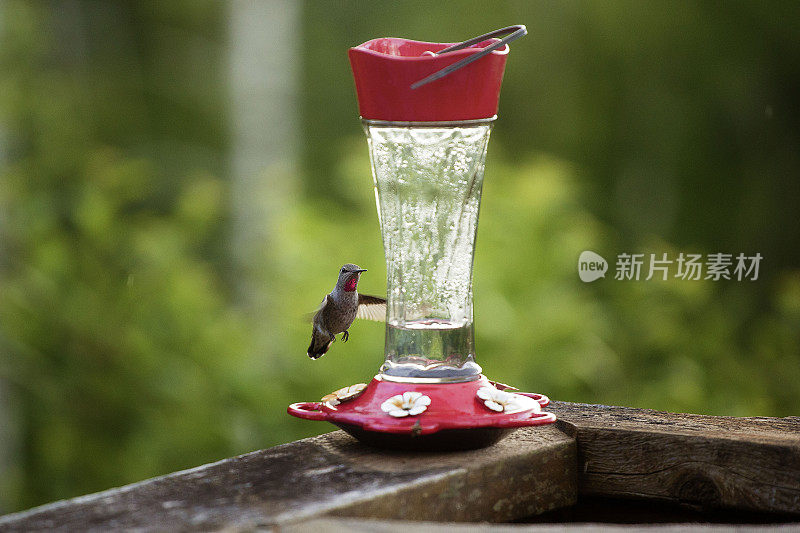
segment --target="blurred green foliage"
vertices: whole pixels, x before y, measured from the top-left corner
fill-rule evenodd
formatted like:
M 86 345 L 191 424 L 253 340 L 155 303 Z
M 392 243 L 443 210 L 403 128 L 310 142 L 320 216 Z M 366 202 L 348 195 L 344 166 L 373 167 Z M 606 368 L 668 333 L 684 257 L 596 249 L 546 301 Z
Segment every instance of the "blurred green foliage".
M 452 42 L 510 23 L 527 23 L 530 35 L 512 46 L 486 173 L 474 279 L 478 360 L 491 378 L 566 400 L 717 414 L 783 416 L 800 410 L 800 179 L 800 41 L 796 40 L 797 4 L 626 2 L 501 3 L 487 11 L 485 1 L 440 5 L 420 2 L 304 3 L 300 18 L 302 38 L 298 107 L 302 131 L 300 187 L 276 218 L 264 265 L 238 265 L 229 246 L 233 211 L 225 60 L 227 11 L 220 2 L 6 3 L 1 10 L 0 163 L 0 396 L 9 423 L 1 441 L 0 511 L 9 511 L 133 481 L 332 429 L 287 417 L 284 407 L 372 377 L 382 360 L 383 326 L 359 322 L 349 340 L 315 363 L 304 356 L 310 330 L 303 318 L 333 286 L 338 266 L 350 260 L 370 269 L 359 286 L 365 293 L 383 293 L 385 270 L 367 156 L 345 49 L 375 36 L 405 36 Z M 612 260 L 618 253 L 759 252 L 765 257 L 758 282 L 660 281 L 581 283 L 576 274 L 577 255 L 589 248 Z M 276 307 L 264 324 L 236 291 L 243 273 L 256 268 Z

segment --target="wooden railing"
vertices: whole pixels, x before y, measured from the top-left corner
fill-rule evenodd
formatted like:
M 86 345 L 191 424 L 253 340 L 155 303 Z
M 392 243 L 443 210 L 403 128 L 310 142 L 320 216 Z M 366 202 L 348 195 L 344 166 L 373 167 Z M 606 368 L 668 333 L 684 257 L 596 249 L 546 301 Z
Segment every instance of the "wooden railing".
M 267 449 L 99 493 L 50 504 L 0 518 L 0 531 L 121 529 L 170 530 L 246 530 L 275 527 L 286 530 L 322 532 L 326 528 L 359 530 L 355 519 L 510 522 L 571 505 L 583 497 L 622 497 L 683 504 L 700 510 L 735 509 L 775 513 L 800 523 L 800 418 L 737 418 L 665 413 L 639 409 L 554 402 L 548 409 L 560 417 L 554 426 L 521 429 L 494 446 L 480 450 L 454 453 L 396 453 L 367 448 L 339 431 Z

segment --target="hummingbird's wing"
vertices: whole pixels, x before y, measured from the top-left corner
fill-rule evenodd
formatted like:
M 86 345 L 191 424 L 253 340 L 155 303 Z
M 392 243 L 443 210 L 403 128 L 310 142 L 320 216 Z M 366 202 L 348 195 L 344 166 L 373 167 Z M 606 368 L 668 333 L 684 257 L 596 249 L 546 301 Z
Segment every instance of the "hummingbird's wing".
M 303 316 L 306 322 L 313 322 L 318 314 L 323 310 L 327 303 L 329 295 L 326 295 L 321 302 L 315 311 L 310 313 L 305 313 Z
M 330 294 L 326 296 L 313 319 L 312 337 L 311 342 L 307 351 L 307 355 L 312 359 L 317 359 L 325 354 L 335 340 L 335 336 L 328 332 L 324 320 L 323 314 L 330 300 Z
M 358 293 L 359 303 L 356 318 L 378 321 L 384 321 L 386 316 L 386 300 L 382 298 Z

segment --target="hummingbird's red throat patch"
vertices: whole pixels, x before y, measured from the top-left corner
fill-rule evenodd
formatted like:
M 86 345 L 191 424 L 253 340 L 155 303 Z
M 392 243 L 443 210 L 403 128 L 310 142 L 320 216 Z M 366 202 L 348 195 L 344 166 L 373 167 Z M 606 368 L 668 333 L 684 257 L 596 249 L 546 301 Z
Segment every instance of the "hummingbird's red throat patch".
M 346 282 L 344 289 L 347 292 L 351 292 L 356 290 L 357 283 L 358 281 L 357 277 L 353 277 Z

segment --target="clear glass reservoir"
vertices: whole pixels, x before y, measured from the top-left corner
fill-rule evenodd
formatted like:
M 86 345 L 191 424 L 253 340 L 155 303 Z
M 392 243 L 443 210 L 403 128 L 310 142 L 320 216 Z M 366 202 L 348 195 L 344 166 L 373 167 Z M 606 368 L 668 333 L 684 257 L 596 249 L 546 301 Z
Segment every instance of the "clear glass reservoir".
M 482 368 L 475 362 L 473 331 L 472 268 L 486 153 L 493 119 L 440 123 L 411 123 L 363 121 L 369 144 L 375 190 L 387 266 L 387 312 L 385 362 L 381 368 L 382 378 L 395 381 L 428 382 L 467 381 L 479 377 Z

